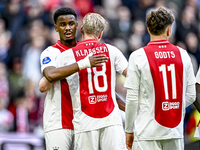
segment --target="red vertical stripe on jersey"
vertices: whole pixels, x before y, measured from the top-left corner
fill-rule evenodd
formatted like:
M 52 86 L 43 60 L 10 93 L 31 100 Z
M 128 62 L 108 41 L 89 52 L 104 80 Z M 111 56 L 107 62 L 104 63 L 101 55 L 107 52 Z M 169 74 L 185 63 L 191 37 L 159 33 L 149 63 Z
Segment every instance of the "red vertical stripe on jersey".
M 67 82 L 66 79 L 64 79 L 60 81 L 61 89 L 61 115 L 62 127 L 65 129 L 73 129 L 73 125 L 72 123 L 73 117 L 73 113 L 71 97 L 69 90 L 69 87 Z M 61 53 L 70 48 L 66 46 L 61 44 L 58 40 L 57 43 L 52 47 L 54 47 L 60 50 Z
M 62 124 L 63 128 L 69 129 L 73 129 L 73 123 L 72 125 L 73 116 L 73 112 L 72 105 L 71 96 L 69 91 L 69 87 L 67 82 L 66 79 L 64 79 L 60 81 L 61 83 L 61 106 Z
M 169 128 L 173 128 L 177 126 L 180 122 L 182 117 L 182 104 L 183 82 L 183 65 L 179 49 L 175 46 L 171 44 L 167 41 L 163 41 L 163 44 L 162 42 L 158 44 L 151 42 L 145 48 L 144 46 L 144 50 L 148 59 L 149 64 L 154 84 L 155 96 L 155 120 L 161 125 Z
M 84 69 L 79 71 L 80 96 L 81 104 L 81 108 L 84 113 L 89 116 L 95 118 L 102 118 L 107 116 L 112 112 L 114 108 L 114 104 L 111 93 L 111 63 L 109 59 L 108 62 L 105 63 L 103 67 L 97 67 Z M 89 52 L 93 51 L 94 55 L 105 54 L 109 58 L 109 54 L 107 46 L 105 44 L 96 42 L 94 41 L 90 41 L 79 44 L 75 47 L 73 49 L 74 55 L 77 62 L 81 59 L 85 58 L 88 54 Z

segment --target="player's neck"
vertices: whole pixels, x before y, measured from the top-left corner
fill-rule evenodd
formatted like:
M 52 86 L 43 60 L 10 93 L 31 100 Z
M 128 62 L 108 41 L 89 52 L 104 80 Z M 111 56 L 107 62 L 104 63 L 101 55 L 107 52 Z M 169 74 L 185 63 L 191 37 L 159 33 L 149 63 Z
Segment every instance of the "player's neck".
M 94 35 L 90 34 L 82 34 L 82 40 L 85 40 L 94 39 L 98 41 L 98 40 Z
M 165 33 L 158 35 L 156 35 L 150 34 L 150 41 L 154 41 L 163 40 L 169 40 L 170 33 L 169 35 L 167 32 L 167 30 Z
M 67 42 L 62 40 L 60 40 L 60 43 L 70 48 L 76 46 L 76 39 L 72 40 L 71 42 Z
M 169 38 L 167 35 L 163 34 L 159 35 L 150 35 L 150 41 L 164 40 L 168 40 Z

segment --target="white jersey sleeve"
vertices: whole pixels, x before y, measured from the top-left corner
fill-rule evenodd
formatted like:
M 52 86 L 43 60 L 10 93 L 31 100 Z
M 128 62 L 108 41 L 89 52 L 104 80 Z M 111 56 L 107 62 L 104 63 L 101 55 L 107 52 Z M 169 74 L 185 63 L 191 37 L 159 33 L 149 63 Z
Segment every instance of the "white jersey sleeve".
M 44 68 L 51 66 L 52 66 L 56 67 L 56 63 L 55 61 L 57 56 L 61 53 L 60 50 L 51 46 L 49 47 L 43 51 L 40 57 L 41 68 L 41 72 L 43 72 Z
M 189 56 L 187 53 L 187 51 L 182 49 L 179 47 L 178 47 L 181 51 L 182 59 L 186 61 L 183 62 L 188 64 L 184 65 L 188 67 L 185 69 L 186 73 L 186 79 L 187 77 L 186 81 L 187 80 L 186 92 L 185 97 L 186 95 L 186 107 L 190 105 L 194 102 L 196 95 L 196 90 L 194 84 L 196 83 L 196 79 L 195 78 L 193 69 L 190 57 Z
M 196 81 L 199 85 L 200 84 L 200 66 L 196 75 Z
M 115 56 L 114 64 L 115 62 L 114 66 L 116 67 L 116 71 L 121 74 L 122 74 L 125 69 L 127 68 L 128 64 L 127 60 L 119 49 L 114 46 L 110 45 L 111 44 L 106 44 L 107 48 L 108 47 L 110 55 L 110 57 L 114 57 Z
M 133 131 L 134 121 L 136 116 L 138 104 L 139 84 L 140 76 L 140 75 L 137 64 L 137 59 L 135 53 L 138 51 L 135 51 L 130 55 L 128 68 L 127 73 L 127 75 L 124 86 L 127 88 L 126 103 L 126 111 L 125 109 L 126 114 L 126 118 L 125 123 L 126 121 L 125 128 L 125 132 L 130 133 L 134 132 Z

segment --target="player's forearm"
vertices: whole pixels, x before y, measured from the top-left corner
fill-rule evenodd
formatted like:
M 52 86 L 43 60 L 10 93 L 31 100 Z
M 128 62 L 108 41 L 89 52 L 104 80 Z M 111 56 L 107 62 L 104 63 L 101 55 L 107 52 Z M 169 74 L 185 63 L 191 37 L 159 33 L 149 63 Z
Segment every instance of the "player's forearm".
M 46 92 L 49 90 L 52 85 L 52 83 L 51 83 L 44 77 L 40 80 L 39 84 L 39 88 L 40 92 L 43 92 L 41 93 Z
M 43 73 L 46 78 L 50 83 L 61 80 L 69 76 L 78 71 L 79 71 L 79 68 L 77 63 L 73 63 L 75 64 L 72 64 L 68 66 L 61 67 L 50 69 L 48 70 L 44 69 Z
M 138 104 L 138 90 L 129 89 L 128 87 L 127 91 L 126 100 L 125 119 L 126 117 L 125 122 L 126 122 L 125 127 L 125 132 L 128 133 L 133 133 L 134 120 L 135 120 Z
M 127 68 L 123 71 L 122 76 L 123 74 L 126 78 L 127 72 Z
M 125 102 L 121 99 L 117 93 L 116 94 L 116 99 L 120 110 L 125 111 Z

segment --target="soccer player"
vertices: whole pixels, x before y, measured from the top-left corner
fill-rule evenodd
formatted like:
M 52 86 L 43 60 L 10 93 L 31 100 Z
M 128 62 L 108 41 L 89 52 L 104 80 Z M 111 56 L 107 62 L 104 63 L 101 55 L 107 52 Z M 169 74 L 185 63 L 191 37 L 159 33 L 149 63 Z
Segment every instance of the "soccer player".
M 59 67 L 65 65 L 65 64 L 69 65 L 80 60 L 84 58 L 92 51 L 94 55 L 101 54 L 106 55 L 109 59 L 102 67 L 98 67 L 83 69 L 76 73 L 66 78 L 69 86 L 69 90 L 71 95 L 73 108 L 74 117 L 73 122 L 75 134 L 75 149 L 78 150 L 126 150 L 125 141 L 125 135 L 122 124 L 122 121 L 119 108 L 116 101 L 115 90 L 116 75 L 116 71 L 126 76 L 127 61 L 119 49 L 111 45 L 97 42 L 102 38 L 103 31 L 106 25 L 106 21 L 101 15 L 94 13 L 90 13 L 83 17 L 83 24 L 81 28 L 82 37 L 83 41 L 77 43 L 77 46 L 64 52 L 58 57 L 56 61 Z
M 133 149 L 142 150 L 184 150 L 183 124 L 185 112 L 185 108 L 194 102 L 196 93 L 195 88 L 195 78 L 191 61 L 187 51 L 170 43 L 168 40 L 171 34 L 172 23 L 174 22 L 174 18 L 170 11 L 162 7 L 151 11 L 146 18 L 146 23 L 148 31 L 150 35 L 150 41 L 147 46 L 141 48 L 135 51 L 130 55 L 127 76 L 125 82 L 125 87 L 127 88 L 125 117 L 126 146 L 129 150 Z
M 69 150 L 73 149 L 74 134 L 72 121 L 73 117 L 73 113 L 70 94 L 69 95 L 68 84 L 64 78 L 82 69 L 87 67 L 102 66 L 101 63 L 106 61 L 107 57 L 103 57 L 103 55 L 88 57 L 84 59 L 72 64 L 68 66 L 64 66 L 60 68 L 56 68 L 56 64 L 55 62 L 56 58 L 59 54 L 76 45 L 76 40 L 75 36 L 78 23 L 77 22 L 77 16 L 76 12 L 72 9 L 67 7 L 63 7 L 56 10 L 53 17 L 55 24 L 55 29 L 59 34 L 60 38 L 55 45 L 49 47 L 42 52 L 41 57 L 41 69 L 45 77 L 41 79 L 40 84 L 40 90 L 43 91 L 49 90 L 46 97 L 45 102 L 43 120 L 43 126 L 45 134 L 46 148 L 48 150 L 50 150 L 58 148 L 64 150 Z

